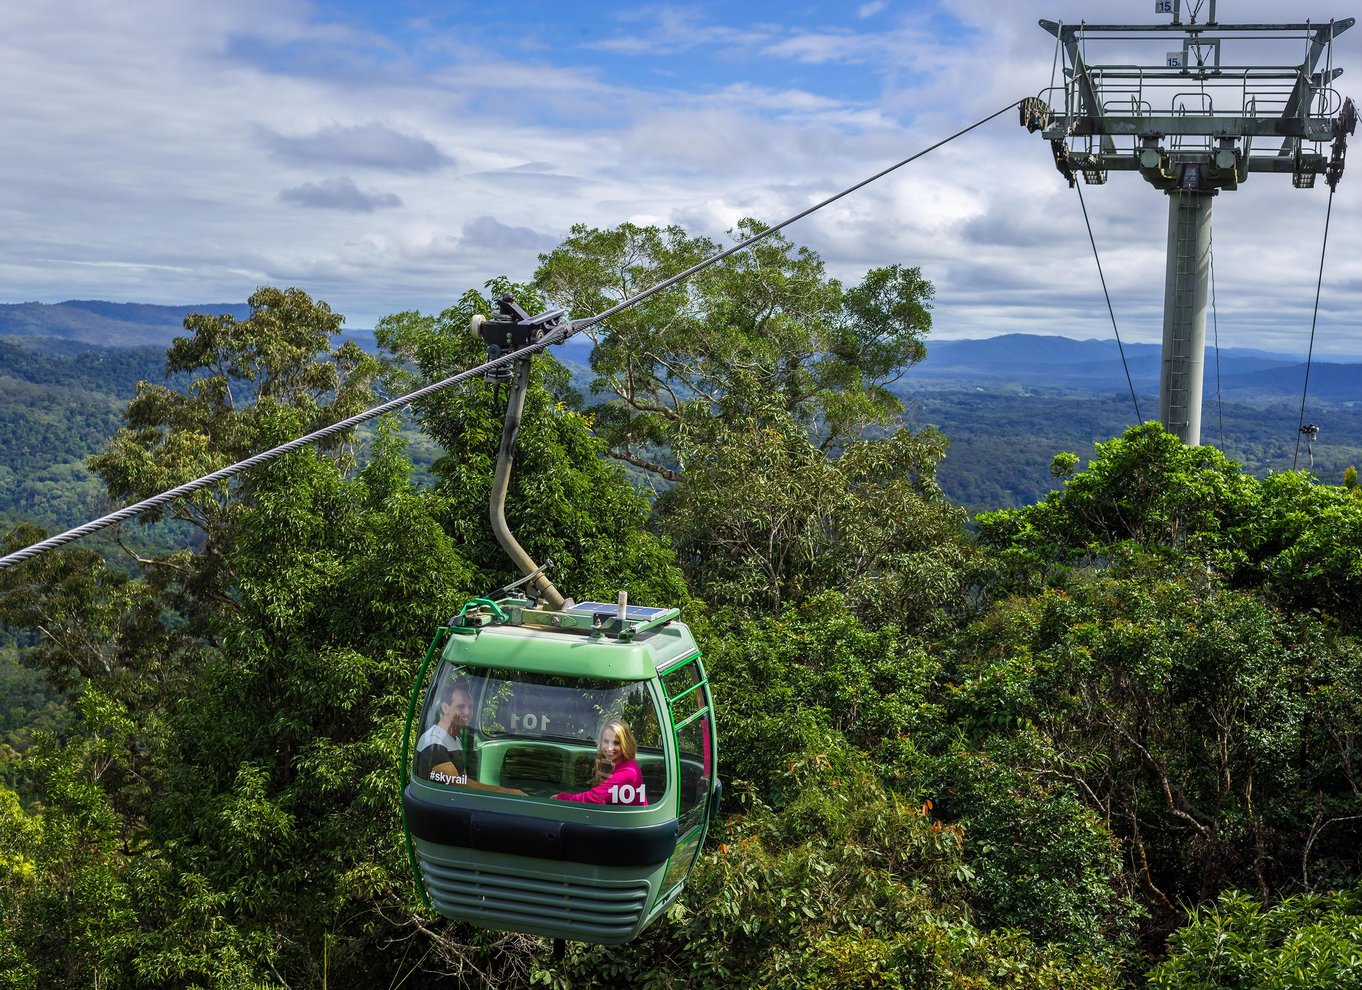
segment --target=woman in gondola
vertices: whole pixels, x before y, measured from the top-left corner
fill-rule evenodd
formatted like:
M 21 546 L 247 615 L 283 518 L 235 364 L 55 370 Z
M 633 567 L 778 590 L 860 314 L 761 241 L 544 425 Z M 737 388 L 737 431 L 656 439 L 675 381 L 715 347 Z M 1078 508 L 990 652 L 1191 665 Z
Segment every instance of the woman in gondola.
M 553 799 L 600 805 L 646 805 L 648 801 L 640 767 L 637 761 L 637 741 L 627 722 L 620 720 L 609 720 L 603 724 L 598 736 L 598 750 L 592 788 L 580 793 L 557 793 Z

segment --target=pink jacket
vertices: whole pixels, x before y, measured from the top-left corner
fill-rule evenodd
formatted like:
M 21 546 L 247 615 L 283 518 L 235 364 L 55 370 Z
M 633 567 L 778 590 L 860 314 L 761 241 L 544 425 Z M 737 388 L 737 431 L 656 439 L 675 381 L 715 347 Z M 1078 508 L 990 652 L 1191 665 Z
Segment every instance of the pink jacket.
M 558 800 L 607 805 L 644 805 L 648 803 L 640 767 L 636 761 L 623 758 L 611 775 L 591 789 L 580 793 L 559 793 L 553 796 Z

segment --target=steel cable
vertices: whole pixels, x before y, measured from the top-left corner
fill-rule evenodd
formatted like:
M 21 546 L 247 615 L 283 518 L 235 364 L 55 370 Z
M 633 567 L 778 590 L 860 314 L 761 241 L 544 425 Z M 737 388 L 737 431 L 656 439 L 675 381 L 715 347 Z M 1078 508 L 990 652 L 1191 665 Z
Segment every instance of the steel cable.
M 1076 187 L 1100 279 L 1122 362 L 1135 411 L 1137 424 L 1143 422 L 1132 378 L 1124 352 L 1112 304 L 1099 257 L 1095 239 L 1082 193 L 1082 186 L 1079 182 Z
M 550 331 L 539 341 L 314 432 L 147 499 L 133 504 L 0 558 L 0 570 L 20 563 L 217 483 L 281 456 L 322 440 L 391 411 L 404 407 L 417 400 L 557 344 L 582 331 L 740 251 L 952 141 L 1016 107 L 1021 101 L 1014 102 L 914 154 L 667 279 L 657 283 L 593 316 L 563 324 Z
M 1306 405 L 1314 344 L 1327 245 L 1334 189 L 1331 185 L 1326 212 L 1319 268 L 1307 357 L 1305 376 L 1303 385 L 1300 418 L 1293 457 L 1292 471 L 1296 470 L 1300 444 L 1300 438 L 1304 430 Z

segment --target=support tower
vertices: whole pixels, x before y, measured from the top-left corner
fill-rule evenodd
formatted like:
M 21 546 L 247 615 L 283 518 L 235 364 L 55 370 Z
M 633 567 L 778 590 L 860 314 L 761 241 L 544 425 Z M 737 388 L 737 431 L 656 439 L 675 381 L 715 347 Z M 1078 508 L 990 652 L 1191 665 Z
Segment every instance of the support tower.
M 1213 197 L 1221 190 L 1233 191 L 1254 172 L 1290 173 L 1295 188 L 1310 189 L 1321 173 L 1332 190 L 1342 175 L 1346 139 L 1357 123 L 1353 100 L 1341 97 L 1332 84 L 1344 71 L 1332 64 L 1332 40 L 1355 23 L 1353 18 L 1305 23 L 1221 24 L 1216 19 L 1216 0 L 1196 0 L 1184 20 L 1183 0 L 1155 0 L 1155 12 L 1171 15 L 1170 23 L 1153 25 L 1040 23 L 1057 41 L 1064 79 L 1022 104 L 1021 124 L 1050 140 L 1056 166 L 1073 187 L 1080 177 L 1089 184 L 1105 184 L 1110 171 L 1136 171 L 1168 196 L 1168 231 L 1159 416 L 1166 429 L 1188 444 L 1199 444 Z M 1222 49 L 1232 44 L 1253 59 L 1253 64 L 1222 61 Z M 1261 61 L 1275 53 L 1286 53 L 1280 65 Z M 1203 7 L 1208 7 L 1205 22 L 1196 21 Z

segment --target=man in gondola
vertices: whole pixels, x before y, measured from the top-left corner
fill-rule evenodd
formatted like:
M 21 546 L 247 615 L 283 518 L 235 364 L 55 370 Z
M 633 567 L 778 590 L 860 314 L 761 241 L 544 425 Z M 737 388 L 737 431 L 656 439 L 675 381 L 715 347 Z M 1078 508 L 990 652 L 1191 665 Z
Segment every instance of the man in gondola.
M 458 735 L 470 724 L 473 708 L 471 693 L 462 681 L 451 680 L 438 704 L 439 718 L 420 736 L 416 761 L 417 776 L 443 783 L 466 783 L 464 745 Z

